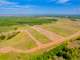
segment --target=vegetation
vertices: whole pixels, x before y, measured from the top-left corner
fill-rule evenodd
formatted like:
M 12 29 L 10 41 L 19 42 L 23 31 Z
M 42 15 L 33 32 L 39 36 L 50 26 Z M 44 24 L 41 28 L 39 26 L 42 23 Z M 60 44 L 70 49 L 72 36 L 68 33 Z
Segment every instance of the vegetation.
M 62 19 L 64 20 L 57 21 L 57 22 L 53 24 L 53 23 L 48 24 L 44 24 L 41 26 L 49 31 L 55 32 L 56 33 L 65 37 L 71 35 L 80 30 L 80 23 L 79 25 L 80 21 L 75 21 L 77 22 L 73 21 L 72 21 L 68 19 Z
M 41 19 L 36 17 L 32 18 L 34 17 L 0 17 L 0 26 L 5 26 L 18 25 L 28 24 L 31 25 L 37 25 L 45 23 L 51 23 L 53 21 L 57 21 L 57 19 Z
M 0 37 L 0 40 L 4 40 L 5 38 L 4 34 L 3 36 L 2 34 Z
M 29 28 L 28 30 L 31 34 L 33 37 L 36 37 L 34 38 L 42 43 L 49 43 L 50 41 L 46 36 L 41 33 L 37 31 L 32 28 Z
M 10 33 L 6 32 L 5 33 L 3 32 L 1 33 L 0 34 L 0 40 L 4 41 L 2 40 L 8 40 L 14 37 L 19 33 L 21 32 L 8 32 Z
M 22 49 L 28 49 L 33 48 L 37 46 L 35 42 L 26 34 L 28 33 L 23 32 L 22 34 L 22 32 L 18 34 L 12 38 L 11 39 L 0 42 L 0 47 L 5 47 L 9 46 Z M 10 38 L 10 37 L 9 36 L 9 38 Z
M 15 28 L 17 27 L 9 26 L 0 26 L 0 33 L 3 32 L 13 31 L 17 30 Z
M 14 37 L 19 33 L 21 32 L 12 32 L 12 33 L 7 35 L 7 40 L 8 40 Z
M 67 44 L 63 44 L 59 46 L 48 51 L 43 53 L 40 58 L 40 56 L 39 55 L 38 59 L 43 60 L 50 60 L 48 59 L 53 60 L 57 60 L 55 59 L 60 60 L 80 60 L 80 43 L 78 43 L 79 42 L 80 42 L 79 38 L 80 40 L 80 36 L 78 39 L 72 41 L 73 42 L 71 42 Z M 75 41 L 77 41 L 78 40 L 78 42 L 76 43 L 79 44 L 72 48 L 68 46 Z M 42 57 L 42 58 L 41 59 L 41 57 Z
M 72 34 L 77 32 L 80 31 L 80 21 L 78 21 L 70 20 L 69 17 L 66 17 L 63 16 L 59 17 L 55 19 L 52 18 L 48 19 L 44 17 L 0 17 L 0 48 L 7 47 L 15 47 L 13 48 L 24 50 L 22 51 L 29 49 L 37 47 L 37 45 L 35 41 L 29 36 L 27 32 L 24 31 L 28 30 L 34 38 L 44 44 L 48 43 L 51 41 L 48 38 L 41 33 L 37 31 L 32 28 L 30 28 L 34 25 L 39 25 L 46 29 L 46 30 L 51 31 L 63 36 L 64 37 L 72 35 Z M 0 51 L 0 60 L 80 60 L 80 37 L 76 38 L 78 39 L 72 39 L 72 40 L 57 46 L 54 49 L 52 45 L 50 48 L 48 48 L 39 50 L 32 53 L 27 53 L 23 52 L 25 53 L 14 52 L 2 53 Z M 9 32 L 9 31 L 15 31 L 10 33 Z M 21 32 L 15 32 L 19 30 Z M 76 17 L 75 19 L 77 19 Z M 79 17 L 78 18 L 79 20 Z
M 0 58 L 3 60 L 15 60 L 13 59 L 20 60 L 27 60 L 25 59 L 30 60 L 57 60 L 55 59 L 60 60 L 80 60 L 80 44 L 78 48 L 78 46 L 72 48 L 68 47 L 69 43 L 67 44 L 66 45 L 65 43 L 61 45 L 56 47 L 57 48 L 54 48 L 48 51 L 42 52 L 42 54 L 37 54 L 31 53 L 33 54 L 21 53 L 17 53 L 13 52 L 4 54 L 0 54 Z M 77 41 L 78 40 L 74 40 L 72 41 Z M 80 41 L 79 39 L 78 41 Z M 74 42 L 70 42 L 72 43 Z M 14 56 L 11 56 L 12 55 Z

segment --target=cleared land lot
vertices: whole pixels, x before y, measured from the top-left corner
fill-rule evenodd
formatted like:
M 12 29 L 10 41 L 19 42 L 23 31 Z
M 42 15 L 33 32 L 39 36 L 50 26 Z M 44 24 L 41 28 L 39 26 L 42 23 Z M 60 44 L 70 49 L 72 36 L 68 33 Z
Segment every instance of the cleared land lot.
M 20 32 L 19 34 L 12 38 L 8 40 L 5 40 L 3 43 L 3 40 L 0 44 L 0 47 L 11 47 L 23 49 L 28 49 L 33 48 L 37 46 L 35 42 L 29 37 L 27 33 L 23 32 Z
M 1 29 L 4 29 L 0 31 L 2 32 L 0 34 L 3 36 L 0 36 L 0 38 L 3 38 L 1 39 L 0 40 L 0 59 L 3 60 L 52 60 L 52 57 L 56 54 L 57 57 L 59 51 L 60 51 L 61 54 L 61 51 L 65 52 L 62 50 L 59 49 L 61 49 L 64 47 L 62 46 L 61 46 L 56 49 L 56 47 L 54 50 L 54 47 L 58 46 L 64 42 L 65 41 L 72 39 L 72 40 L 76 38 L 80 35 L 80 32 L 77 31 L 80 31 L 80 22 L 78 21 L 73 21 L 69 19 L 65 18 L 64 19 L 60 18 L 57 19 L 59 20 L 54 19 L 50 18 L 52 19 L 49 19 L 45 20 L 47 19 L 29 18 L 18 18 L 12 17 L 15 19 L 12 19 L 12 21 L 9 20 L 10 18 L 5 17 L 5 18 L 2 19 L 5 20 L 1 22 L 3 23 L 0 22 L 1 27 L 2 25 Z M 2 24 L 5 22 L 6 18 L 8 19 L 8 20 L 9 21 L 5 23 L 11 22 L 9 24 Z M 9 33 L 8 31 L 14 31 L 13 33 Z M 16 31 L 19 31 L 18 35 L 17 33 L 16 35 Z M 5 25 L 9 25 L 10 27 L 7 26 L 7 29 Z M 8 33 L 7 35 L 5 32 L 5 31 Z M 7 38 L 3 39 L 5 35 L 5 37 Z M 71 46 L 70 44 L 69 48 L 70 46 L 72 47 L 74 46 Z M 11 27 L 12 25 L 12 29 Z M 74 41 L 73 43 L 75 43 Z M 76 43 L 75 45 L 77 45 Z M 5 34 L 2 34 L 3 33 Z M 8 52 L 5 52 L 6 51 Z
M 49 43 L 50 41 L 46 36 L 41 33 L 37 31 L 32 28 L 30 28 L 29 27 L 28 32 L 30 32 L 33 37 L 36 37 L 34 38 L 42 43 Z
M 42 27 L 47 30 L 50 31 L 54 32 L 65 37 L 73 34 L 76 32 L 78 32 L 80 30 L 80 26 L 79 21 L 73 21 L 66 19 L 62 20 L 61 20 L 55 23 L 45 24 L 44 24 L 40 27 Z

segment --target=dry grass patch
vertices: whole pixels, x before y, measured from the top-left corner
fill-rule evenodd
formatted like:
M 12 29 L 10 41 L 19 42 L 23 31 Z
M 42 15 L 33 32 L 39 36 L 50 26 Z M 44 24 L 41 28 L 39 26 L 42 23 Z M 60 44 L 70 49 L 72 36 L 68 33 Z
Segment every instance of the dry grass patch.
M 36 43 L 29 37 L 27 33 L 23 32 L 20 33 L 11 39 L 10 40 L 6 40 L 1 43 L 0 42 L 0 47 L 5 47 L 9 46 L 22 49 L 28 49 L 36 47 Z
M 61 20 L 55 23 L 47 24 L 43 24 L 42 26 L 43 28 L 56 33 L 65 37 L 66 36 L 68 36 L 74 34 L 76 32 L 80 31 L 80 24 L 78 24 L 76 20 L 76 23 L 75 21 L 67 20 Z

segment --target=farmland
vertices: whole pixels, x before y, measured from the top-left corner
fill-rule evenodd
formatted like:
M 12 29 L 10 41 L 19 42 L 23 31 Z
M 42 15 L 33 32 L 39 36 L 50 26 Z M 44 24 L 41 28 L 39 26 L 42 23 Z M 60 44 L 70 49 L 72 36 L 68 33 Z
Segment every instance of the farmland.
M 77 18 L 70 16 L 72 17 L 17 17 L 11 16 L 13 17 L 0 17 L 0 60 L 79 60 L 80 55 L 77 54 L 80 53 L 79 48 L 80 50 L 80 19 L 76 17 Z M 75 20 L 72 20 L 73 19 Z M 72 58 L 73 57 L 75 58 Z

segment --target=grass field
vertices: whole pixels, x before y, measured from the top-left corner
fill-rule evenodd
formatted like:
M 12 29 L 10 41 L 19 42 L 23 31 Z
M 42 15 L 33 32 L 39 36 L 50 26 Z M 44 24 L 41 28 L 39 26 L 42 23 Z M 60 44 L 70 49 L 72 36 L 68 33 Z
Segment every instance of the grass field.
M 67 17 L 48 17 L 50 18 L 42 17 L 0 17 L 0 49 L 6 47 L 10 47 L 18 49 L 25 51 L 26 49 L 26 51 L 30 49 L 32 49 L 38 47 L 40 47 L 36 44 L 38 43 L 36 41 L 35 42 L 33 38 L 35 38 L 35 40 L 36 40 L 42 44 L 46 45 L 47 44 L 52 42 L 51 40 L 42 33 L 38 31 L 37 31 L 31 27 L 38 25 L 42 27 L 44 29 L 52 32 L 57 34 L 59 36 L 64 37 L 62 38 L 68 37 L 74 34 L 79 31 L 80 31 L 80 23 L 79 19 L 80 20 L 78 16 L 78 21 L 77 19 L 76 21 L 77 17 L 76 18 L 71 16 L 72 17 L 65 18 Z M 0 60 L 80 60 L 80 37 L 76 38 L 78 39 L 71 39 L 71 41 L 66 41 L 66 43 L 63 42 L 61 45 L 58 44 L 53 46 L 53 45 L 49 47 L 44 49 L 40 49 L 34 52 L 30 53 L 23 52 L 25 53 L 15 52 L 16 51 L 12 52 L 13 51 L 6 53 L 0 52 Z M 56 43 L 58 42 L 54 42 L 57 40 L 53 40 L 55 41 L 52 43 Z M 75 18 L 75 20 L 70 20 L 74 18 Z M 44 46 L 42 45 L 41 45 L 42 48 Z M 54 46 L 56 47 L 54 48 Z M 16 32 L 17 31 L 19 32 Z M 12 33 L 9 33 L 10 32 Z
M 55 59 L 62 60 L 79 60 L 80 58 L 80 52 L 79 54 L 80 50 L 79 48 L 80 46 L 79 41 L 80 43 L 80 37 L 78 38 L 74 40 L 74 39 L 65 43 L 64 43 L 60 45 L 55 48 L 52 49 L 48 51 L 43 52 L 43 51 L 36 53 L 30 53 L 32 54 L 24 53 L 18 53 L 14 52 L 6 53 L 0 53 L 0 59 L 3 60 L 54 60 L 52 59 L 57 60 Z M 71 45 L 74 44 L 75 41 L 77 45 L 73 46 Z M 13 56 L 12 57 L 12 55 L 13 55 Z
M 32 28 L 28 28 L 28 30 L 31 34 L 31 35 L 35 37 L 35 39 L 41 42 L 42 43 L 47 43 L 51 41 L 46 37 L 46 36 L 41 33 L 37 31 Z
M 5 32 L 12 31 L 16 30 L 16 28 L 11 26 L 0 26 L 0 32 Z
M 51 23 L 53 21 L 57 21 L 57 19 L 40 19 L 37 17 L 0 17 L 0 26 L 7 26 L 20 25 L 28 24 L 29 25 L 38 25 L 46 23 Z M 6 22 L 6 20 L 7 20 L 7 21 Z
M 55 23 L 47 24 L 43 24 L 42 27 L 50 31 L 55 32 L 60 35 L 64 36 L 68 36 L 75 33 L 76 32 L 80 31 L 80 26 L 79 21 L 73 21 L 65 19 L 63 20 L 61 20 Z
M 20 33 L 14 37 L 8 40 L 3 41 L 0 43 L 0 47 L 6 47 L 11 46 L 9 47 L 14 47 L 22 49 L 29 49 L 37 46 L 35 42 L 29 37 L 27 33 L 23 32 L 24 33 Z

